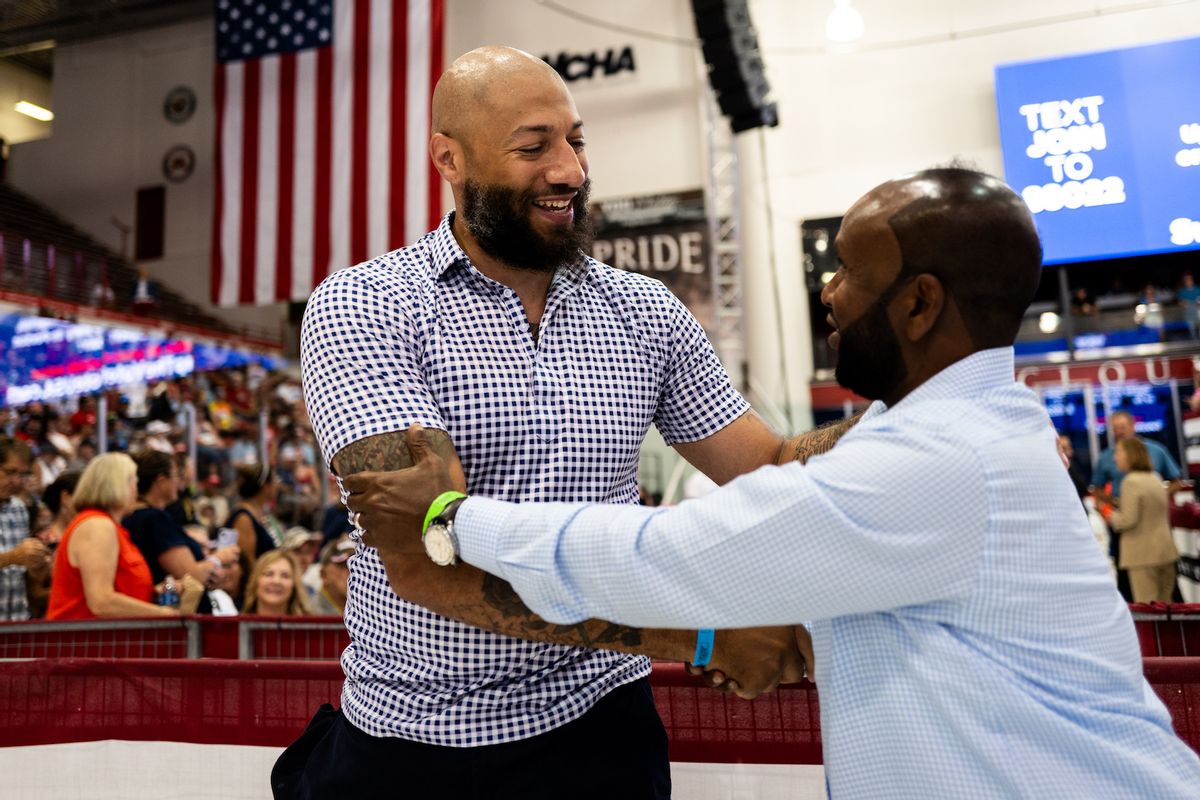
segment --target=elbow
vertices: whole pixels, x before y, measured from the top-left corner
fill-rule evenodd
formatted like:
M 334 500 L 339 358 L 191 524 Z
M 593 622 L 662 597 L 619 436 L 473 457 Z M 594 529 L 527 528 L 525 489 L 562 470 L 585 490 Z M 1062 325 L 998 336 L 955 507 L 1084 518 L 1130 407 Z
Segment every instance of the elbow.
M 114 593 L 91 593 L 85 592 L 85 598 L 89 611 L 97 617 L 103 618 L 120 616 L 114 604 Z

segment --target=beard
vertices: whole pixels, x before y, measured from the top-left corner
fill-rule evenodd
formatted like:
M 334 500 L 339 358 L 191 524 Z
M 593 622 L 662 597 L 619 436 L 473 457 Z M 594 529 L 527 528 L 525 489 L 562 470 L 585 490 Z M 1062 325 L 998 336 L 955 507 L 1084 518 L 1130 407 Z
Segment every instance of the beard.
M 840 385 L 869 400 L 876 400 L 890 395 L 907 377 L 907 368 L 902 355 L 898 339 L 887 317 L 887 308 L 894 293 L 887 291 L 857 320 L 839 331 L 840 335 L 835 377 Z
M 485 253 L 514 268 L 540 272 L 553 272 L 561 267 L 572 265 L 580 259 L 582 252 L 590 250 L 593 233 L 587 209 L 590 180 L 585 180 L 572 200 L 573 218 L 571 223 L 545 235 L 534 229 L 530 215 L 536 195 L 497 185 L 484 185 L 468 179 L 464 187 L 462 217 L 467 229 Z

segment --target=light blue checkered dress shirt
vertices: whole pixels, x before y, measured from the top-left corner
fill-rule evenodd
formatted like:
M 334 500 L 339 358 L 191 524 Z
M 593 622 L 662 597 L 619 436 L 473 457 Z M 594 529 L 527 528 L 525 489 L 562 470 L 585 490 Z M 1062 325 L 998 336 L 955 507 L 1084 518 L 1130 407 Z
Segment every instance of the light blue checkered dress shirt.
M 306 401 L 326 463 L 351 441 L 419 425 L 448 431 L 464 466 L 470 492 L 502 499 L 636 503 L 638 452 L 651 423 L 669 443 L 696 441 L 717 432 L 749 409 L 731 385 L 701 327 L 661 282 L 584 259 L 579 269 L 561 271 L 553 278 L 536 345 L 517 294 L 475 270 L 453 237 L 448 215 L 439 228 L 408 247 L 333 274 L 315 292 L 307 305 L 302 334 L 302 369 Z M 352 641 L 341 659 L 347 677 L 341 703 L 348 720 L 367 733 L 451 746 L 477 746 L 521 739 L 551 730 L 578 717 L 612 689 L 649 673 L 647 658 L 519 640 L 453 621 L 396 597 L 374 549 L 361 546 L 351 562 L 345 619 Z
M 820 696 L 825 768 L 833 800 L 893 798 L 1195 798 L 1200 796 L 1200 760 L 1173 732 L 1168 712 L 1144 679 L 1135 631 L 1059 456 L 1046 412 L 1033 392 L 1014 382 L 1011 348 L 977 353 L 946 369 L 888 410 L 878 402 L 832 451 L 805 466 L 765 467 L 701 498 L 668 510 L 567 505 L 533 506 L 470 498 L 457 514 L 456 529 L 464 560 L 509 579 L 530 607 L 556 623 L 595 617 L 632 625 L 686 627 L 811 623 Z

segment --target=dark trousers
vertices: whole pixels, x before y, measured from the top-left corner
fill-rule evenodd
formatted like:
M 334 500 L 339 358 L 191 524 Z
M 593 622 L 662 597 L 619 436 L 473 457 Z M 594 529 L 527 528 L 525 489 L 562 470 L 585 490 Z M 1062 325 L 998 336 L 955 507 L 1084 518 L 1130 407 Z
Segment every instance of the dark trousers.
M 433 800 L 549 800 L 601 798 L 660 800 L 670 797 L 670 773 L 665 730 L 655 708 L 647 678 L 616 688 L 580 718 L 540 736 L 503 744 L 465 748 L 437 746 L 395 738 L 377 738 L 360 731 L 335 710 L 320 711 L 307 732 L 281 756 L 271 775 L 276 799 L 317 800 L 351 798 L 429 798 Z

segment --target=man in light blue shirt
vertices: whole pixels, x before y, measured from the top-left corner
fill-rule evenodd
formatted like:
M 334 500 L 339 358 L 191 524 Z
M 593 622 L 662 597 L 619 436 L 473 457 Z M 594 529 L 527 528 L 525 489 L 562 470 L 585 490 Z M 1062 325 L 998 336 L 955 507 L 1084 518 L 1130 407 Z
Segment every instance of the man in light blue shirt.
M 839 383 L 876 402 L 831 451 L 800 464 L 758 469 L 705 496 L 669 509 L 570 504 L 512 504 L 474 496 L 450 504 L 436 522 L 463 560 L 508 580 L 528 606 L 551 622 L 568 623 L 590 616 L 649 627 L 734 627 L 810 621 L 821 710 L 825 767 L 831 798 L 1192 798 L 1200 785 L 1200 759 L 1174 734 L 1168 712 L 1142 676 L 1140 653 L 1128 609 L 1117 593 L 1055 446 L 1054 433 L 1037 395 L 1014 381 L 1012 341 L 1040 278 L 1041 251 L 1033 220 L 1020 198 L 996 178 L 961 169 L 938 169 L 889 181 L 866 195 L 846 215 L 836 242 L 842 265 L 821 296 L 830 311 Z M 426 508 L 451 486 L 444 461 L 410 428 L 414 467 L 401 472 L 354 475 L 346 484 L 368 542 L 384 550 L 419 552 Z M 711 667 L 721 669 L 723 633 L 718 630 Z

